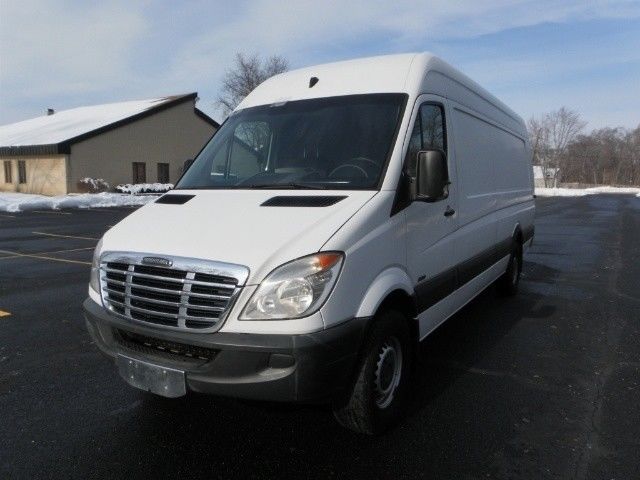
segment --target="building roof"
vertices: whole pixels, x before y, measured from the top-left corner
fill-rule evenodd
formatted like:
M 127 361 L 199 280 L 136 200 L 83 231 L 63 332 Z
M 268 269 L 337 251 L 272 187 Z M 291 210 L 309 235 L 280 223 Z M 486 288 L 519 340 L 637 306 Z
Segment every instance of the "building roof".
M 194 101 L 197 97 L 197 93 L 193 93 L 142 100 L 81 107 L 61 111 L 8 125 L 0 126 L 0 155 L 56 154 L 69 153 L 72 144 L 127 124 L 189 100 Z M 216 128 L 220 126 L 215 121 L 196 108 L 195 113 Z

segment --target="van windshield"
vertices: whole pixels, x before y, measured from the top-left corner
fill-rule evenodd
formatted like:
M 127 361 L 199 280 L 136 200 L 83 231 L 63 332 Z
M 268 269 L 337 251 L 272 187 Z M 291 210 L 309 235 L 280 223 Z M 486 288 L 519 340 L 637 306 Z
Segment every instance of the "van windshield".
M 296 101 L 241 110 L 230 117 L 201 152 L 176 186 L 177 189 L 307 188 L 312 189 L 376 189 L 386 167 L 406 101 L 406 94 L 369 94 Z

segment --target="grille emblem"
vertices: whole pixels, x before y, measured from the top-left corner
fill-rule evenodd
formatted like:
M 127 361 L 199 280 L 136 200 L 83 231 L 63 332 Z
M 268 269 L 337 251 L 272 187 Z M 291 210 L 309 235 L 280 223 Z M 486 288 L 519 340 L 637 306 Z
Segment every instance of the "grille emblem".
M 171 260 L 165 258 L 157 257 L 143 257 L 142 262 L 143 264 L 150 265 L 158 266 L 171 267 L 173 263 Z

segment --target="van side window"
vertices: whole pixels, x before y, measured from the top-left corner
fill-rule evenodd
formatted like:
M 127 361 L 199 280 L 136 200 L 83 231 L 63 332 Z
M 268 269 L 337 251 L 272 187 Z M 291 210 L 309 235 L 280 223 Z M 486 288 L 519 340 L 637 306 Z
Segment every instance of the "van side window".
M 408 175 L 414 177 L 415 175 L 415 165 L 417 154 L 420 150 L 441 149 L 446 153 L 446 136 L 443 107 L 435 104 L 421 104 L 419 115 L 416 118 L 409 144 L 407 152 L 407 158 L 406 162 Z
M 445 130 L 443 110 L 440 105 L 429 104 L 421 105 L 420 114 L 422 129 L 422 144 L 423 150 L 432 149 L 442 149 L 446 154 Z

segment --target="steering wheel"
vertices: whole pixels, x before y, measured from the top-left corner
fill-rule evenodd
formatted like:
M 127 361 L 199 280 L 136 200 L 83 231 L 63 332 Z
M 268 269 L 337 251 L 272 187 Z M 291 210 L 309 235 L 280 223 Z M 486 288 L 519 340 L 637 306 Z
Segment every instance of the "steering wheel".
M 329 173 L 328 177 L 334 177 L 335 173 L 341 169 L 348 168 L 359 171 L 365 178 L 369 178 L 369 176 L 364 168 L 356 164 L 350 163 L 346 163 L 336 167 Z M 378 164 L 372 160 L 365 157 L 356 157 L 349 160 L 349 162 L 359 162 L 370 165 L 377 169 L 378 168 Z

